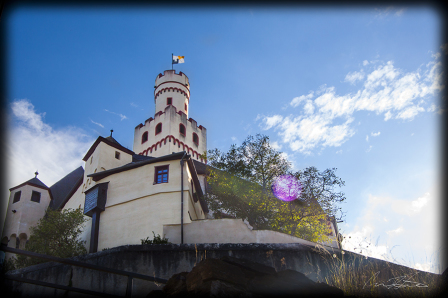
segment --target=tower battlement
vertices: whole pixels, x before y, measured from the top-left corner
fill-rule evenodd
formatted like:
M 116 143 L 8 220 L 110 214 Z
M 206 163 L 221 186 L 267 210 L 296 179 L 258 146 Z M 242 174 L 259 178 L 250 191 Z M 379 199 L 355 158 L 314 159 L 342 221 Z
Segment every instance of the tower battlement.
M 186 151 L 195 159 L 204 162 L 200 155 L 207 151 L 206 143 L 207 139 L 206 135 L 207 129 L 201 125 L 198 126 L 197 122 L 192 118 L 188 118 L 186 114 L 182 111 L 177 111 L 176 107 L 172 105 L 167 105 L 163 111 L 157 112 L 154 116 L 149 118 L 143 123 L 138 124 L 135 128 L 134 135 L 134 144 L 133 149 L 135 153 L 143 155 L 158 156 L 167 155 L 173 152 Z
M 189 86 L 189 80 L 187 76 L 184 73 L 180 72 L 176 75 L 175 70 L 165 70 L 162 76 L 161 72 L 157 77 L 155 83 L 156 87 L 157 86 L 166 82 L 170 81 L 174 81 L 179 83 L 185 86 Z
M 156 78 L 155 83 L 154 98 L 154 102 L 156 107 L 155 112 L 158 113 L 165 110 L 165 107 L 171 105 L 175 107 L 178 111 L 182 111 L 188 116 L 189 105 L 190 95 L 190 87 L 188 77 L 184 73 L 180 72 L 176 75 L 175 70 L 165 70 L 163 74 L 159 74 Z

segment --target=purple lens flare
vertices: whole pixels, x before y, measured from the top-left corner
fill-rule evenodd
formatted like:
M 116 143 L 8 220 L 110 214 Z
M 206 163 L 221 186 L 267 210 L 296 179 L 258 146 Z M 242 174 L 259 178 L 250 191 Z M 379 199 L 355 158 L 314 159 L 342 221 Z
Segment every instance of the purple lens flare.
M 302 189 L 300 182 L 293 176 L 289 175 L 282 175 L 277 178 L 272 185 L 271 189 L 275 197 L 283 201 L 292 201 L 296 199 L 300 196 Z

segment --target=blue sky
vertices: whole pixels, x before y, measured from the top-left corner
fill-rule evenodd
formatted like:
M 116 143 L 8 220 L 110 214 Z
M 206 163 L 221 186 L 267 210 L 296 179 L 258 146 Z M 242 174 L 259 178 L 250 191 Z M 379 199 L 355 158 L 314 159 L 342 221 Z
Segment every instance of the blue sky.
M 346 7 L 342 8 L 273 6 L 201 7 L 163 7 L 93 8 L 77 6 L 61 8 L 20 7 L 6 14 L 2 21 L 6 24 L 7 112 L 9 138 L 7 160 L 9 164 L 8 188 L 32 178 L 37 168 L 41 180 L 49 186 L 82 163 L 81 159 L 96 138 L 111 134 L 123 145 L 132 150 L 134 127 L 155 114 L 153 92 L 156 75 L 171 67 L 171 54 L 185 56 L 185 63 L 174 66 L 189 77 L 191 86 L 190 116 L 207 129 L 207 146 L 225 151 L 234 143 L 239 144 L 249 135 L 266 134 L 277 148 L 286 154 L 296 170 L 315 165 L 319 169 L 338 168 L 337 173 L 345 182 L 346 203 L 342 205 L 347 217 L 339 227 L 348 240 L 344 247 L 373 257 L 384 258 L 417 268 L 438 272 L 438 254 L 443 252 L 437 227 L 439 202 L 440 123 L 443 112 L 440 108 L 440 90 L 441 56 L 446 54 L 447 45 L 441 44 L 441 18 L 435 10 L 423 7 Z

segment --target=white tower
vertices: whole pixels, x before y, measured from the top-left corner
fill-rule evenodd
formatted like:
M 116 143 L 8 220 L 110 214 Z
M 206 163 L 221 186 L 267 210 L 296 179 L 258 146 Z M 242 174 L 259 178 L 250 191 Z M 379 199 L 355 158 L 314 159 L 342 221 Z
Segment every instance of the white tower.
M 198 161 L 206 162 L 199 156 L 207 151 L 206 140 L 206 130 L 202 125 L 198 126 L 196 121 L 192 118 L 188 118 L 190 95 L 190 88 L 188 77 L 180 71 L 177 75 L 174 70 L 166 70 L 163 75 L 159 74 L 156 79 L 154 89 L 155 113 L 154 117 L 147 119 L 144 124 L 139 124 L 135 129 L 133 151 L 138 154 L 156 157 L 167 155 L 176 152 L 185 151 Z
M 24 249 L 26 242 L 29 238 L 30 234 L 30 227 L 37 225 L 38 221 L 43 217 L 52 199 L 50 188 L 37 178 L 38 173 L 36 171 L 35 177 L 17 186 L 10 189 L 10 194 L 4 228 L 3 227 L 2 243 L 10 247 L 15 248 Z

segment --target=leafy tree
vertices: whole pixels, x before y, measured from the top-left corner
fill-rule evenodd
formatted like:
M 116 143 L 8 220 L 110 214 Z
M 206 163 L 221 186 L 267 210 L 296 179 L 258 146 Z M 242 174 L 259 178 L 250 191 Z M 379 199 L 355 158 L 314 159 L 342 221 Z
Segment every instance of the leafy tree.
M 210 208 L 214 213 L 216 217 L 221 217 L 225 214 L 247 220 L 255 229 L 269 229 L 285 233 L 311 241 L 318 242 L 327 240 L 328 228 L 326 224 L 329 216 L 334 216 L 341 211 L 337 204 L 345 200 L 343 192 L 337 192 L 337 188 L 342 187 L 345 183 L 335 175 L 335 168 L 320 172 L 314 166 L 294 173 L 290 172 L 290 163 L 281 153 L 270 146 L 268 136 L 256 135 L 255 137 L 249 136 L 240 146 L 232 145 L 229 151 L 224 153 L 216 149 L 208 151 L 207 159 L 210 166 L 208 176 L 209 189 L 206 199 Z M 294 175 L 300 182 L 303 189 L 298 199 L 287 203 L 274 197 L 270 189 L 275 178 L 284 174 Z
M 85 241 L 80 240 L 79 237 L 82 232 L 83 225 L 87 219 L 85 217 L 81 209 L 68 209 L 57 211 L 47 209 L 45 216 L 40 220 L 36 226 L 30 228 L 30 237 L 25 247 L 25 250 L 37 253 L 63 258 L 67 258 L 87 253 L 85 246 Z M 15 264 L 16 269 L 44 262 L 45 260 L 37 258 L 32 258 L 21 255 L 18 255 Z
M 274 178 L 288 171 L 290 167 L 290 163 L 286 160 L 282 154 L 270 146 L 268 137 L 263 135 L 258 134 L 254 137 L 250 136 L 243 142 L 241 146 L 232 145 L 229 151 L 224 154 L 217 149 L 209 150 L 207 158 L 209 165 L 214 168 L 209 168 L 208 181 L 212 187 L 208 202 L 212 210 L 218 211 L 222 209 L 237 217 L 245 219 L 254 227 L 260 229 L 264 229 L 269 228 L 269 219 L 273 216 L 272 211 L 277 202 L 272 197 L 269 190 Z

